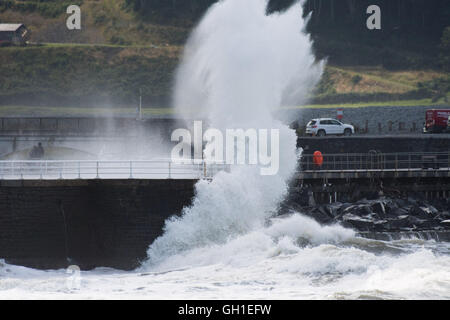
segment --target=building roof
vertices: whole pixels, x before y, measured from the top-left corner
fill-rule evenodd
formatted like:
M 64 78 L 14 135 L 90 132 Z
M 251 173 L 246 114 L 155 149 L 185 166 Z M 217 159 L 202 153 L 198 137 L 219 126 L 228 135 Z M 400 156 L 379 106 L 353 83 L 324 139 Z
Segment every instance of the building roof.
M 0 32 L 13 32 L 19 29 L 24 24 L 4 24 L 0 23 Z

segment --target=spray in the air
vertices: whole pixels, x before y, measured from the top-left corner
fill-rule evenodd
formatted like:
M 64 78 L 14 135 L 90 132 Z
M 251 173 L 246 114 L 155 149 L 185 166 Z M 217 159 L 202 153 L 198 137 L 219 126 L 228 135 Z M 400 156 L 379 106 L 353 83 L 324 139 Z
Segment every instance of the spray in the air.
M 306 94 L 317 82 L 321 75 L 322 65 L 316 63 L 311 51 L 311 43 L 308 36 L 304 33 L 305 21 L 302 17 L 302 3 L 297 3 L 284 12 L 270 15 L 266 14 L 267 0 L 223 0 L 212 6 L 191 36 L 187 44 L 182 62 L 177 73 L 174 97 L 174 102 L 178 112 L 186 114 L 189 119 L 208 119 L 211 127 L 223 130 L 238 128 L 243 129 L 278 129 L 280 133 L 280 169 L 277 175 L 263 177 L 256 166 L 235 166 L 230 171 L 217 174 L 211 182 L 201 181 L 196 184 L 196 195 L 191 206 L 184 209 L 181 217 L 173 218 L 166 222 L 164 234 L 151 245 L 148 251 L 150 263 L 157 263 L 165 258 L 194 248 L 223 243 L 237 236 L 263 226 L 266 219 L 276 214 L 277 206 L 286 194 L 288 181 L 295 170 L 298 157 L 295 132 L 274 118 L 272 113 L 288 99 L 302 103 Z

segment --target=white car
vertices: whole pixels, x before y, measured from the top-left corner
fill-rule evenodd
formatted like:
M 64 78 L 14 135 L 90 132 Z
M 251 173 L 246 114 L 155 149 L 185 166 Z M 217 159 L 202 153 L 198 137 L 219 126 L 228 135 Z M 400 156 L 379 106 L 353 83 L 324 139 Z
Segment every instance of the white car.
M 306 134 L 314 136 L 339 135 L 350 136 L 355 133 L 354 127 L 352 125 L 344 124 L 337 120 L 330 118 L 321 118 L 317 119 L 312 119 L 307 125 L 306 130 Z

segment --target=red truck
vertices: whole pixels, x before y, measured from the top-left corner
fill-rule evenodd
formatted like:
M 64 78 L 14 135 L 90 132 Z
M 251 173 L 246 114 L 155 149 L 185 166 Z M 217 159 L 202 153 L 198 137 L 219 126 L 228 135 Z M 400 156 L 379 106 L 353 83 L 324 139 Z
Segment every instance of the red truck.
M 450 115 L 450 109 L 431 109 L 426 111 L 426 119 L 424 129 L 424 133 L 431 133 L 442 132 L 447 130 L 448 122 Z

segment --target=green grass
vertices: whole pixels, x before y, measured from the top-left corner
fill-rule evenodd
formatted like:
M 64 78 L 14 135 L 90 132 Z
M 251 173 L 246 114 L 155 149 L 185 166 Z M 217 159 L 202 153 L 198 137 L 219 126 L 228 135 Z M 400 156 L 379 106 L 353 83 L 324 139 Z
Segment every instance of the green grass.
M 445 78 L 449 76 L 446 72 L 434 70 L 397 70 L 395 71 L 387 70 L 381 67 L 343 67 L 328 65 L 325 70 L 326 76 L 324 80 L 328 81 L 328 88 L 331 86 L 337 94 L 348 93 L 357 93 L 361 94 L 381 92 L 395 94 L 403 94 L 409 91 L 413 91 L 418 89 L 418 84 L 440 78 Z M 359 81 L 356 83 L 351 80 L 355 77 L 359 77 Z
M 23 49 L 39 47 L 56 48 L 69 47 L 67 48 L 74 47 L 78 47 L 97 48 L 95 47 L 102 48 L 159 48 L 159 46 L 151 45 L 152 44 L 144 45 L 135 44 L 131 45 L 109 44 L 97 44 L 77 43 L 42 43 L 36 46 L 30 45 L 32 46 L 24 47 Z
M 313 109 L 336 108 L 353 108 L 376 107 L 391 107 L 395 106 L 402 107 L 427 106 L 433 107 L 434 106 L 438 107 L 439 106 L 449 106 L 450 103 L 438 102 L 432 102 L 432 99 L 422 99 L 420 100 L 401 100 L 397 101 L 375 102 L 360 103 L 348 104 L 319 104 L 300 106 L 283 107 L 282 109 Z
M 146 102 L 158 103 L 158 99 L 169 96 L 172 86 L 173 73 L 178 63 L 179 49 L 175 47 L 158 48 L 145 46 L 78 45 L 74 44 L 67 45 L 51 44 L 24 48 L 11 47 L 5 48 L 0 48 L 0 59 L 2 63 L 0 71 L 0 101 L 5 105 L 9 104 L 24 105 L 34 104 L 47 105 L 72 105 L 76 106 L 93 105 L 88 101 L 97 101 L 102 100 L 109 105 L 113 102 L 117 106 L 132 104 L 137 101 L 140 88 Z
M 55 107 L 33 106 L 0 106 L 0 117 L 18 117 L 22 116 L 27 117 L 79 117 L 102 116 L 129 116 L 131 117 L 136 116 L 136 107 L 108 108 L 84 107 Z M 166 116 L 174 114 L 173 109 L 167 108 L 143 108 L 143 117 L 162 116 Z
M 109 108 L 83 107 L 54 107 L 32 106 L 12 106 L 0 106 L 0 117 L 16 117 L 20 116 L 37 117 L 79 117 L 102 116 L 121 116 L 132 117 L 136 116 L 136 107 Z M 424 99 L 422 100 L 415 100 L 395 101 L 376 103 L 341 104 L 307 105 L 303 106 L 283 107 L 282 110 L 303 109 L 322 109 L 326 108 L 330 109 L 343 108 L 388 107 L 396 106 L 401 107 L 427 106 L 432 107 L 443 107 L 450 104 L 436 103 L 431 102 L 431 99 Z M 143 107 L 143 118 L 153 117 L 168 116 L 176 115 L 174 109 L 168 108 L 153 108 Z

